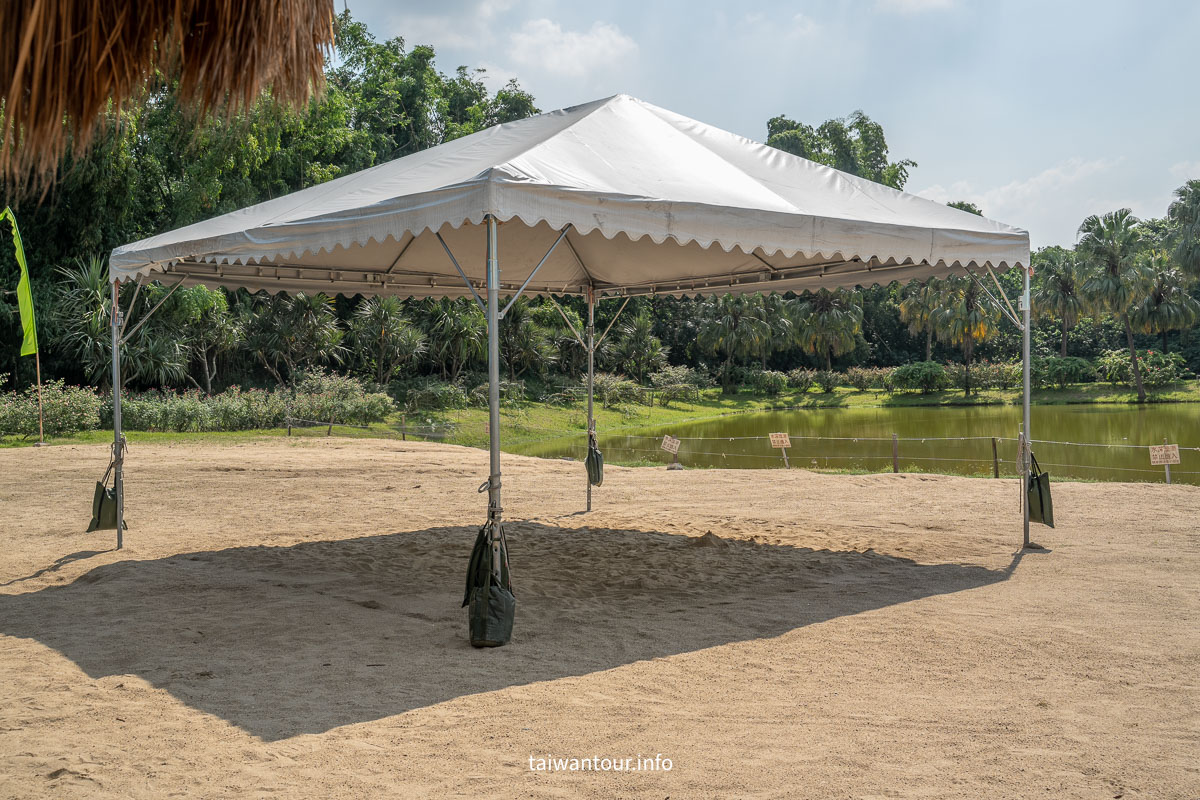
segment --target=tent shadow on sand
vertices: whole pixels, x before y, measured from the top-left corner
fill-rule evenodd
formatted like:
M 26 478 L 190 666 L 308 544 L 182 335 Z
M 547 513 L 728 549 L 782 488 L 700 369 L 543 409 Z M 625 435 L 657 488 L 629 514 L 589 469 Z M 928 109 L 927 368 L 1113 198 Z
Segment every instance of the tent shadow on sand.
M 466 561 L 476 530 L 460 526 L 279 547 L 243 547 L 103 565 L 68 584 L 0 598 L 0 633 L 36 640 L 63 653 L 93 678 L 134 674 L 198 710 L 221 717 L 253 735 L 272 740 L 373 720 L 467 695 L 591 672 L 729 643 L 776 636 L 806 625 L 929 596 L 975 588 L 1004 580 L 1016 563 L 1003 570 L 956 564 L 927 565 L 874 552 L 842 552 L 633 530 L 593 530 L 517 522 L 508 526 L 519 612 L 512 644 L 496 650 L 474 651 L 466 641 L 465 611 L 459 608 Z

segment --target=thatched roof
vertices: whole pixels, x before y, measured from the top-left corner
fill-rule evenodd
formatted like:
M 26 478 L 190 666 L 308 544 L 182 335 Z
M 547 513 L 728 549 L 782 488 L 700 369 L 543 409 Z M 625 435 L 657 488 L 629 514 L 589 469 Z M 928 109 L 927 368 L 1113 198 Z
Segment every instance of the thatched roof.
M 0 4 L 0 170 L 0 182 L 10 185 L 52 175 L 64 153 L 86 147 L 110 100 L 123 106 L 156 72 L 178 78 L 180 97 L 201 112 L 249 104 L 269 85 L 277 98 L 303 103 L 322 83 L 325 54 L 333 42 L 333 0 L 3 0 Z

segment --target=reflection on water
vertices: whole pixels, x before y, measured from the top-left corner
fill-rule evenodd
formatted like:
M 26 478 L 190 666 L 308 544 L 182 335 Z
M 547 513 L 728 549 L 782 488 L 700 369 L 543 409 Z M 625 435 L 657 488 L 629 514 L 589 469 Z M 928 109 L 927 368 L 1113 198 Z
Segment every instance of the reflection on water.
M 682 440 L 678 459 L 687 466 L 743 468 L 783 468 L 783 459 L 766 438 L 769 433 L 787 431 L 794 445 L 788 452 L 791 465 L 813 468 L 891 471 L 893 464 L 893 433 L 897 436 L 898 463 L 901 470 L 990 476 L 993 472 L 993 437 L 997 437 L 996 455 L 1001 475 L 1015 474 L 1016 438 L 1019 430 L 1021 409 L 1016 406 L 978 406 L 974 407 L 807 409 L 738 415 L 659 428 L 629 429 L 607 435 L 600 429 L 600 444 L 609 463 L 670 462 L 671 456 L 658 448 L 662 436 L 668 433 Z M 1159 404 L 1143 406 L 1042 406 L 1032 408 L 1032 430 L 1038 462 L 1053 475 L 1097 480 L 1164 481 L 1163 467 L 1151 467 L 1146 446 L 1167 441 L 1181 445 L 1181 463 L 1171 468 L 1174 483 L 1200 483 L 1200 404 Z M 583 458 L 582 432 L 506 448 L 526 456 Z M 1054 442 L 1101 444 L 1106 446 L 1067 445 Z

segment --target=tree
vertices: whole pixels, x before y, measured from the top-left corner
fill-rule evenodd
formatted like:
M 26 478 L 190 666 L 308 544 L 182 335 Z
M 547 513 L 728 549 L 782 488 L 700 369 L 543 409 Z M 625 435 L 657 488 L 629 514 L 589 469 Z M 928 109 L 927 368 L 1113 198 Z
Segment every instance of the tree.
M 281 386 L 296 378 L 300 370 L 317 365 L 340 362 L 345 352 L 342 342 L 344 334 L 334 310 L 333 300 L 323 293 L 309 295 L 300 293 L 295 295 L 245 295 L 239 304 L 238 317 L 245 331 L 244 346 Z
M 721 377 L 723 392 L 732 392 L 734 387 L 734 365 L 754 356 L 757 352 L 758 343 L 770 335 L 769 325 L 755 311 L 754 301 L 750 296 L 726 294 L 707 298 L 700 304 L 698 344 L 706 351 L 722 358 Z
M 1078 323 L 1085 310 L 1085 303 L 1081 291 L 1081 275 L 1075 254 L 1069 250 L 1055 246 L 1038 251 L 1034 259 L 1034 283 L 1031 290 L 1032 308 L 1039 318 L 1058 320 L 1061 326 L 1061 357 L 1067 357 L 1068 334 Z
M 1190 275 L 1200 277 L 1200 179 L 1192 179 L 1176 190 L 1175 199 L 1168 208 L 1168 218 L 1175 226 L 1172 236 L 1174 248 L 1174 257 L 1179 266 Z
M 925 334 L 924 361 L 932 360 L 932 345 L 934 332 L 936 327 L 934 317 L 940 306 L 941 288 L 937 279 L 931 278 L 924 282 L 911 281 L 902 292 L 899 307 L 901 320 L 907 323 L 909 331 L 914 335 Z
M 440 365 L 443 377 L 455 381 L 463 368 L 486 357 L 487 347 L 487 320 L 474 300 L 453 300 L 443 299 L 426 301 L 426 320 L 423 326 L 429 339 L 429 355 Z
M 831 370 L 833 357 L 853 350 L 857 343 L 857 336 L 862 330 L 863 312 L 859 292 L 840 289 L 833 291 L 821 289 L 814 293 L 807 294 L 799 300 L 797 332 L 801 346 L 824 360 L 826 370 Z
M 155 315 L 163 324 L 171 337 L 183 347 L 188 367 L 199 365 L 199 381 L 187 368 L 182 377 L 206 394 L 211 394 L 214 380 L 218 377 L 218 358 L 234 351 L 240 342 L 242 335 L 241 323 L 232 313 L 225 292 L 201 286 L 176 290 Z M 147 301 L 155 303 L 168 291 L 157 284 L 150 284 L 145 291 Z
M 985 296 L 977 281 L 968 278 L 952 277 L 944 281 L 939 307 L 934 316 L 934 322 L 938 337 L 950 344 L 960 347 L 964 356 L 965 374 L 964 390 L 967 397 L 971 394 L 970 368 L 976 345 L 994 336 L 999 328 L 999 311 L 984 302 Z
M 1185 276 L 1175 268 L 1166 252 L 1161 250 L 1143 254 L 1141 260 L 1149 274 L 1146 294 L 1142 300 L 1134 305 L 1130 313 L 1131 324 L 1143 333 L 1161 334 L 1163 352 L 1168 350 L 1167 332 L 1192 327 L 1200 317 L 1200 303 L 1188 293 Z
M 53 316 L 58 330 L 54 342 L 78 361 L 89 381 L 102 386 L 111 386 L 112 345 L 111 340 L 111 286 L 106 262 L 101 257 L 93 257 L 59 269 L 65 283 Z M 141 293 L 127 283 L 121 291 L 126 318 L 129 322 L 126 334 L 129 338 L 122 348 L 122 385 L 169 386 L 183 380 L 186 374 L 188 352 L 182 337 L 165 322 L 167 316 L 157 316 L 139 327 L 138 322 L 167 290 L 153 282 Z M 135 294 L 140 295 L 135 306 L 133 298 Z
M 508 369 L 509 379 L 513 380 L 531 370 L 535 374 L 540 375 L 557 360 L 558 352 L 549 331 L 538 324 L 532 313 L 528 299 L 522 296 L 508 309 L 499 327 L 501 355 Z
M 976 215 L 983 216 L 983 211 L 976 205 L 969 201 L 953 201 L 947 203 L 947 206 L 961 210 Z
M 1113 313 L 1123 325 L 1139 402 L 1144 402 L 1146 397 L 1133 337 L 1130 309 L 1144 298 L 1148 274 L 1137 258 L 1140 242 L 1138 219 L 1126 208 L 1100 216 L 1093 214 L 1084 220 L 1079 229 L 1080 238 L 1076 249 L 1087 265 L 1088 275 L 1081 288 L 1089 304 L 1095 311 Z
M 888 162 L 888 148 L 882 127 L 860 111 L 854 111 L 848 118 L 828 120 L 816 128 L 781 116 L 774 117 L 768 123 L 767 145 L 784 151 L 900 190 L 907 181 L 909 168 L 917 166 L 916 162 L 908 159 L 892 162 Z
M 424 333 L 405 317 L 402 303 L 397 297 L 372 297 L 361 302 L 356 309 L 350 326 L 355 352 L 364 368 L 370 371 L 375 382 L 382 386 L 388 384 L 404 365 L 410 363 L 425 353 L 427 349 L 427 339 Z
M 617 326 L 618 338 L 614 346 L 611 357 L 625 373 L 636 379 L 640 383 L 644 383 L 648 374 L 666 365 L 668 352 L 653 334 L 654 321 L 649 309 L 643 309 L 624 320 Z

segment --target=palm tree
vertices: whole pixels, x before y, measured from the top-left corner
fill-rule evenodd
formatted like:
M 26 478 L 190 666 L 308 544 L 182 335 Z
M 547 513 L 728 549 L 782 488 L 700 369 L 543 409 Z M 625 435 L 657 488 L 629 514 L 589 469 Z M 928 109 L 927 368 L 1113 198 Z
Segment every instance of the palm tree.
M 965 368 L 964 395 L 971 395 L 970 369 L 975 345 L 987 340 L 997 333 L 999 326 L 999 311 L 984 301 L 984 294 L 978 283 L 974 280 L 959 277 L 946 279 L 939 309 L 933 317 L 939 339 L 960 347 L 963 353 Z
M 912 281 L 902 291 L 899 305 L 901 321 L 907 323 L 909 332 L 914 335 L 925 334 L 925 361 L 932 360 L 932 344 L 935 327 L 933 318 L 940 305 L 942 288 L 938 280 L 932 278 L 923 283 Z
M 1061 357 L 1067 357 L 1068 333 L 1077 324 L 1085 309 L 1085 304 L 1081 292 L 1081 274 L 1075 255 L 1072 251 L 1057 247 L 1050 247 L 1040 252 L 1036 260 L 1034 273 L 1036 280 L 1032 293 L 1033 307 L 1040 318 L 1059 320 L 1061 327 Z
M 363 364 L 370 368 L 373 364 L 375 383 L 385 386 L 404 364 L 411 362 L 425 353 L 427 348 L 427 339 L 423 332 L 409 321 L 404 315 L 402 302 L 397 297 L 372 297 L 360 303 L 355 312 L 351 327 L 355 350 Z
M 546 368 L 557 360 L 558 353 L 549 330 L 538 324 L 531 312 L 530 306 L 526 297 L 520 297 L 507 311 L 500 327 L 500 349 L 508 371 L 509 379 L 513 380 L 531 369 L 537 374 L 542 374 Z
M 1167 218 L 1176 226 L 1173 236 L 1175 260 L 1186 272 L 1194 276 L 1200 276 L 1200 179 L 1192 179 L 1175 191 L 1176 199 L 1168 208 Z
M 654 318 L 647 308 L 621 323 L 618 327 L 619 336 L 612 353 L 612 357 L 624 372 L 634 378 L 640 383 L 644 383 L 649 373 L 666 365 L 667 357 L 667 348 L 663 347 L 660 340 L 653 335 Z
M 766 371 L 768 359 L 776 351 L 784 348 L 794 339 L 795 321 L 795 304 L 787 300 L 780 294 L 774 293 L 766 295 L 758 294 L 749 297 L 751 312 L 764 323 L 760 328 L 754 344 L 757 350 L 761 368 Z
M 109 368 L 111 364 L 111 285 L 107 281 L 107 267 L 102 258 L 97 256 L 86 260 L 77 258 L 75 264 L 58 268 L 58 273 L 64 280 L 64 289 L 54 310 L 60 332 L 56 342 L 80 364 L 90 382 L 104 386 L 108 385 Z
M 455 380 L 464 367 L 486 357 L 487 347 L 487 320 L 474 301 L 457 301 L 442 299 L 432 302 L 429 308 L 427 331 L 430 355 L 441 364 L 443 377 Z
M 58 272 L 65 280 L 64 290 L 54 311 L 60 332 L 56 341 L 80 363 L 89 381 L 104 386 L 111 386 L 111 286 L 108 282 L 108 268 L 102 257 L 93 257 L 87 260 L 78 259 L 74 265 L 59 268 Z M 167 309 L 146 325 L 130 329 L 130 339 L 121 347 L 124 364 L 122 385 L 133 383 L 148 386 L 165 386 L 181 382 L 186 375 L 189 351 L 179 331 L 166 329 Z M 134 324 L 166 290 L 156 283 L 150 283 L 148 289 L 140 294 L 137 308 L 126 307 Z M 127 285 L 121 292 L 127 296 L 136 291 Z
M 861 296 L 858 292 L 841 289 L 832 292 L 826 289 L 819 289 L 816 293 L 808 294 L 800 299 L 798 337 L 803 348 L 824 359 L 826 370 L 830 370 L 833 357 L 853 350 L 857 343 L 857 336 L 862 331 L 863 314 Z
M 1084 220 L 1079 229 L 1080 238 L 1076 250 L 1085 260 L 1089 273 L 1081 289 L 1094 311 L 1113 313 L 1123 323 L 1139 402 L 1144 402 L 1146 396 L 1133 338 L 1129 309 L 1144 298 L 1148 272 L 1138 263 L 1137 257 L 1140 241 L 1137 218 L 1127 208 L 1101 215 L 1091 215 Z
M 1167 253 L 1161 250 L 1146 254 L 1143 258 L 1144 264 L 1151 274 L 1147 293 L 1143 300 L 1131 309 L 1130 316 L 1132 324 L 1143 333 L 1159 333 L 1162 337 L 1163 352 L 1167 352 L 1168 344 L 1167 334 L 1171 330 L 1181 330 L 1194 326 L 1200 317 L 1200 303 L 1187 292 L 1185 277 L 1180 270 L 1174 268 Z
M 722 358 L 722 389 L 728 393 L 734 388 L 733 369 L 735 362 L 742 362 L 758 353 L 761 341 L 770 335 L 769 325 L 756 313 L 753 299 L 746 295 L 725 295 L 706 298 L 701 304 L 698 316 L 699 327 L 698 344 L 703 349 Z
M 238 318 L 244 329 L 244 346 L 282 386 L 292 379 L 303 369 L 318 364 L 340 361 L 345 351 L 342 341 L 345 333 L 338 322 L 332 298 L 322 293 L 309 295 L 301 293 L 294 296 L 282 295 L 255 295 L 239 301 Z

